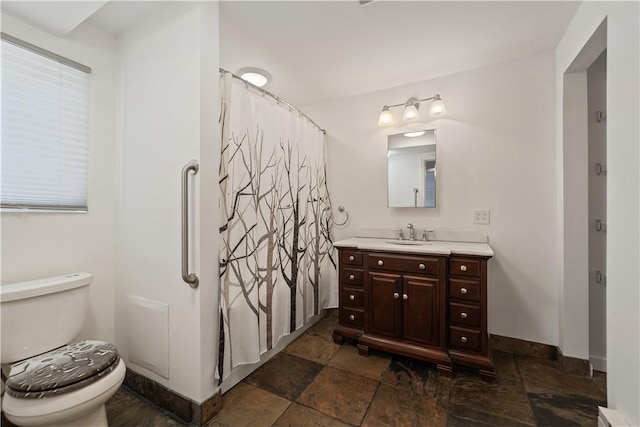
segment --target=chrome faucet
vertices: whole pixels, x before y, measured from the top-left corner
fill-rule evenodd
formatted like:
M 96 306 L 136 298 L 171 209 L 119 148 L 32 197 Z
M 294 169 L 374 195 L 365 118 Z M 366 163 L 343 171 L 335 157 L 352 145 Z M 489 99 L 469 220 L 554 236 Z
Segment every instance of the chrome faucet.
M 414 241 L 415 239 L 415 231 L 413 225 L 414 224 L 409 223 L 407 226 L 407 227 L 409 230 L 409 239 L 410 241 Z
M 396 229 L 393 230 L 397 233 L 397 240 L 404 240 L 403 231 L 401 228 L 398 228 Z

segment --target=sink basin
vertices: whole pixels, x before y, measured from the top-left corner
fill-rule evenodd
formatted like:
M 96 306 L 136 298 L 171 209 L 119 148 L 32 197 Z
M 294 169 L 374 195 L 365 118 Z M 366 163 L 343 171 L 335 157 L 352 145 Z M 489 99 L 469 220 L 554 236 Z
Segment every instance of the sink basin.
M 397 241 L 386 241 L 385 243 L 396 245 L 415 246 L 423 246 L 429 245 L 433 244 L 430 242 L 420 241 L 400 240 L 395 240 Z

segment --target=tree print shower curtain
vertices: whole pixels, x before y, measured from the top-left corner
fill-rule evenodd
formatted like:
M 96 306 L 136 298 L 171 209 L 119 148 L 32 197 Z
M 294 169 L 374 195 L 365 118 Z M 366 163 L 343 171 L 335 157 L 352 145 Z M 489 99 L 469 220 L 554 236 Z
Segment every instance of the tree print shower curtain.
M 303 326 L 323 308 L 337 307 L 338 294 L 337 285 L 336 253 L 332 243 L 332 211 L 327 187 L 324 155 L 325 145 L 324 133 L 297 112 L 226 73 L 221 76 L 222 108 L 220 117 L 222 136 L 220 178 L 221 199 L 220 204 L 221 224 L 220 271 L 221 281 L 220 304 L 220 348 L 217 373 L 220 381 L 227 377 L 234 367 L 259 361 L 262 353 L 276 346 L 280 338 Z

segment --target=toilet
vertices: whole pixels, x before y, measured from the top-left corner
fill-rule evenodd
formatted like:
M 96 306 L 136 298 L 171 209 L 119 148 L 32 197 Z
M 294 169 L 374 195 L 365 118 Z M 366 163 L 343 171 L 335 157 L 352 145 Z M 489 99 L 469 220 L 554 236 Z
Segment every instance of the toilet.
M 88 312 L 89 290 L 93 277 L 90 273 L 76 273 L 68 275 L 1 286 L 0 291 L 2 339 L 0 358 L 2 364 L 3 382 L 2 410 L 6 418 L 17 426 L 40 426 L 55 427 L 59 426 L 96 427 L 108 426 L 105 408 L 105 403 L 117 390 L 124 380 L 126 368 L 114 345 L 106 342 L 89 340 L 72 343 L 80 332 Z

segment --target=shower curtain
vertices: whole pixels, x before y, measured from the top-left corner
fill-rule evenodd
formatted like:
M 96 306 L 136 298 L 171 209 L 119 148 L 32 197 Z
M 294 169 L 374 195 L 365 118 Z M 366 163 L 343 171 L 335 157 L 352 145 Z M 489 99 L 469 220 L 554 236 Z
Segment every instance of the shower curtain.
M 298 112 L 226 73 L 221 76 L 221 120 L 222 141 L 219 185 L 221 190 L 220 305 L 220 343 L 217 375 L 220 381 L 227 377 L 233 368 L 239 365 L 258 362 L 262 353 L 276 346 L 280 338 L 300 328 L 323 308 L 337 307 L 338 292 L 337 285 L 336 253 L 332 243 L 332 210 L 327 187 L 324 154 L 325 134 Z

